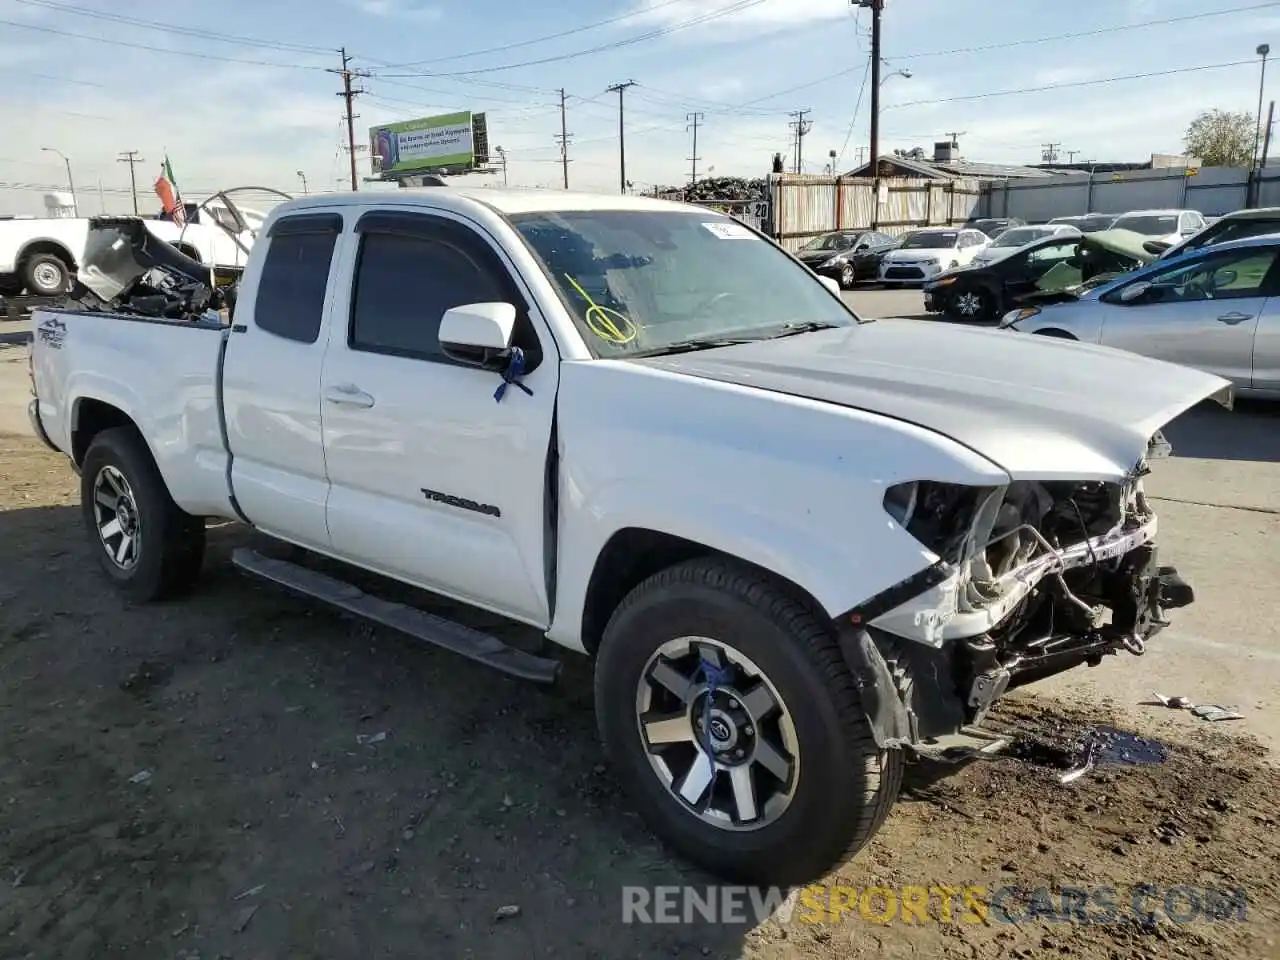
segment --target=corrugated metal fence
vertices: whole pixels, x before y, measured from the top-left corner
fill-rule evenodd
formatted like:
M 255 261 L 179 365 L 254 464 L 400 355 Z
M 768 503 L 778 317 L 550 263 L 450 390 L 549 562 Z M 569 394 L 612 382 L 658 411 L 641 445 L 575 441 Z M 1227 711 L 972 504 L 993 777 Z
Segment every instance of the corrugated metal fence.
M 768 184 L 770 221 L 767 230 L 784 248 L 794 251 L 811 238 L 835 230 L 869 228 L 873 226 L 885 233 L 896 234 L 927 225 L 947 225 L 961 222 L 977 214 L 981 198 L 979 181 L 973 180 L 938 181 L 922 179 L 882 179 L 878 205 L 874 180 L 867 178 L 847 178 L 783 174 L 770 176 Z
M 1208 215 L 1220 215 L 1247 207 L 1249 171 L 1243 168 L 1206 167 L 1197 169 L 1172 168 L 1091 174 L 1086 173 L 1067 175 L 1049 180 L 992 182 L 986 185 L 981 209 L 985 216 L 1014 216 L 1034 223 L 1054 217 L 1088 212 L 1117 213 L 1143 209 L 1193 209 Z M 1258 206 L 1280 205 L 1280 171 L 1268 166 L 1259 179 Z

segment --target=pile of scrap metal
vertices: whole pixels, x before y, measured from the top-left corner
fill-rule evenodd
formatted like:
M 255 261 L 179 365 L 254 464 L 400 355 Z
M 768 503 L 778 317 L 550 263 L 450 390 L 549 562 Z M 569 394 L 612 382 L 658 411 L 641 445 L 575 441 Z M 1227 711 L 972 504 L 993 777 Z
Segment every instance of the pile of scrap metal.
M 162 319 L 228 321 L 235 299 L 239 270 L 228 271 L 225 264 L 215 257 L 209 265 L 186 254 L 181 232 L 176 242 L 160 238 L 141 217 L 103 216 L 89 218 L 85 250 L 72 288 L 63 305 L 66 309 L 104 312 Z M 291 199 L 287 193 L 264 187 L 238 187 L 216 193 L 188 212 L 189 221 L 211 224 L 230 239 L 234 262 L 244 264 L 266 216 L 263 210 L 243 205 L 246 195 L 255 206 L 270 205 Z
M 230 306 L 226 291 L 216 286 L 210 269 L 147 230 L 141 217 L 90 217 L 84 257 L 69 297 L 68 308 L 165 319 L 208 319 Z

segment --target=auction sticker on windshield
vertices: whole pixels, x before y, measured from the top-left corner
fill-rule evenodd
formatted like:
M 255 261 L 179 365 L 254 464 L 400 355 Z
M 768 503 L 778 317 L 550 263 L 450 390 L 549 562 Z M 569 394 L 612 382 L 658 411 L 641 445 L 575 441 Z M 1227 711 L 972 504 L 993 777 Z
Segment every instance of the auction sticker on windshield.
M 703 222 L 702 226 L 714 235 L 721 239 L 750 239 L 754 236 L 748 228 L 741 224 L 729 222 Z

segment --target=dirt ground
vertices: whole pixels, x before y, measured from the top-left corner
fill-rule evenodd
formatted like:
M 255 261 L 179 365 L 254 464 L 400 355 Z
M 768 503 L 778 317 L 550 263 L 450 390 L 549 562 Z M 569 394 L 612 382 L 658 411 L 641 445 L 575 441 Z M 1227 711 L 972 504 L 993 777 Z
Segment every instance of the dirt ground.
M 1039 765 L 1003 760 L 956 768 L 914 767 L 904 797 L 875 842 L 825 881 L 843 888 L 981 886 L 993 902 L 1000 888 L 1042 889 L 1060 905 L 1066 888 L 1116 887 L 1120 910 L 1103 922 L 1083 923 L 1078 915 L 1029 917 L 1024 895 L 974 916 L 876 923 L 856 908 L 837 922 L 813 923 L 802 907 L 759 924 L 622 924 L 622 887 L 714 883 L 666 855 L 629 810 L 596 746 L 587 664 L 569 656 L 563 684 L 545 692 L 247 580 L 226 562 L 230 547 L 252 538 L 235 525 L 212 531 L 207 575 L 197 594 L 179 604 L 130 608 L 97 573 L 80 524 L 76 477 L 31 438 L 0 438 L 0 905 L 0 956 L 54 958 L 513 957 L 1028 958 L 1243 960 L 1280 957 L 1280 865 L 1276 829 L 1280 775 L 1255 743 L 1186 716 L 1163 764 L 1106 766 L 1067 787 L 1057 783 L 1058 748 L 1095 723 L 1122 723 L 1106 709 L 1019 696 L 1003 708 L 998 721 L 1035 734 L 1021 749 Z M 1192 891 L 1175 892 L 1164 915 L 1165 892 L 1178 886 L 1248 894 L 1247 915 L 1193 920 Z M 1154 917 L 1130 911 L 1131 891 L 1143 883 L 1160 889 L 1140 900 Z

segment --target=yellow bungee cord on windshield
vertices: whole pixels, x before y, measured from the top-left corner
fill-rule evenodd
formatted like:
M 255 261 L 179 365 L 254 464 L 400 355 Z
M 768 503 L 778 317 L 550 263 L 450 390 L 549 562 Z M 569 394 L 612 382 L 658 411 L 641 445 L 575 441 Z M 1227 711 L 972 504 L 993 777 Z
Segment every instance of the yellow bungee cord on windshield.
M 574 277 L 566 273 L 565 276 L 568 281 L 588 305 L 584 318 L 588 327 L 598 338 L 616 345 L 623 345 L 632 342 L 638 334 L 638 328 L 632 320 L 621 312 L 598 305 Z

